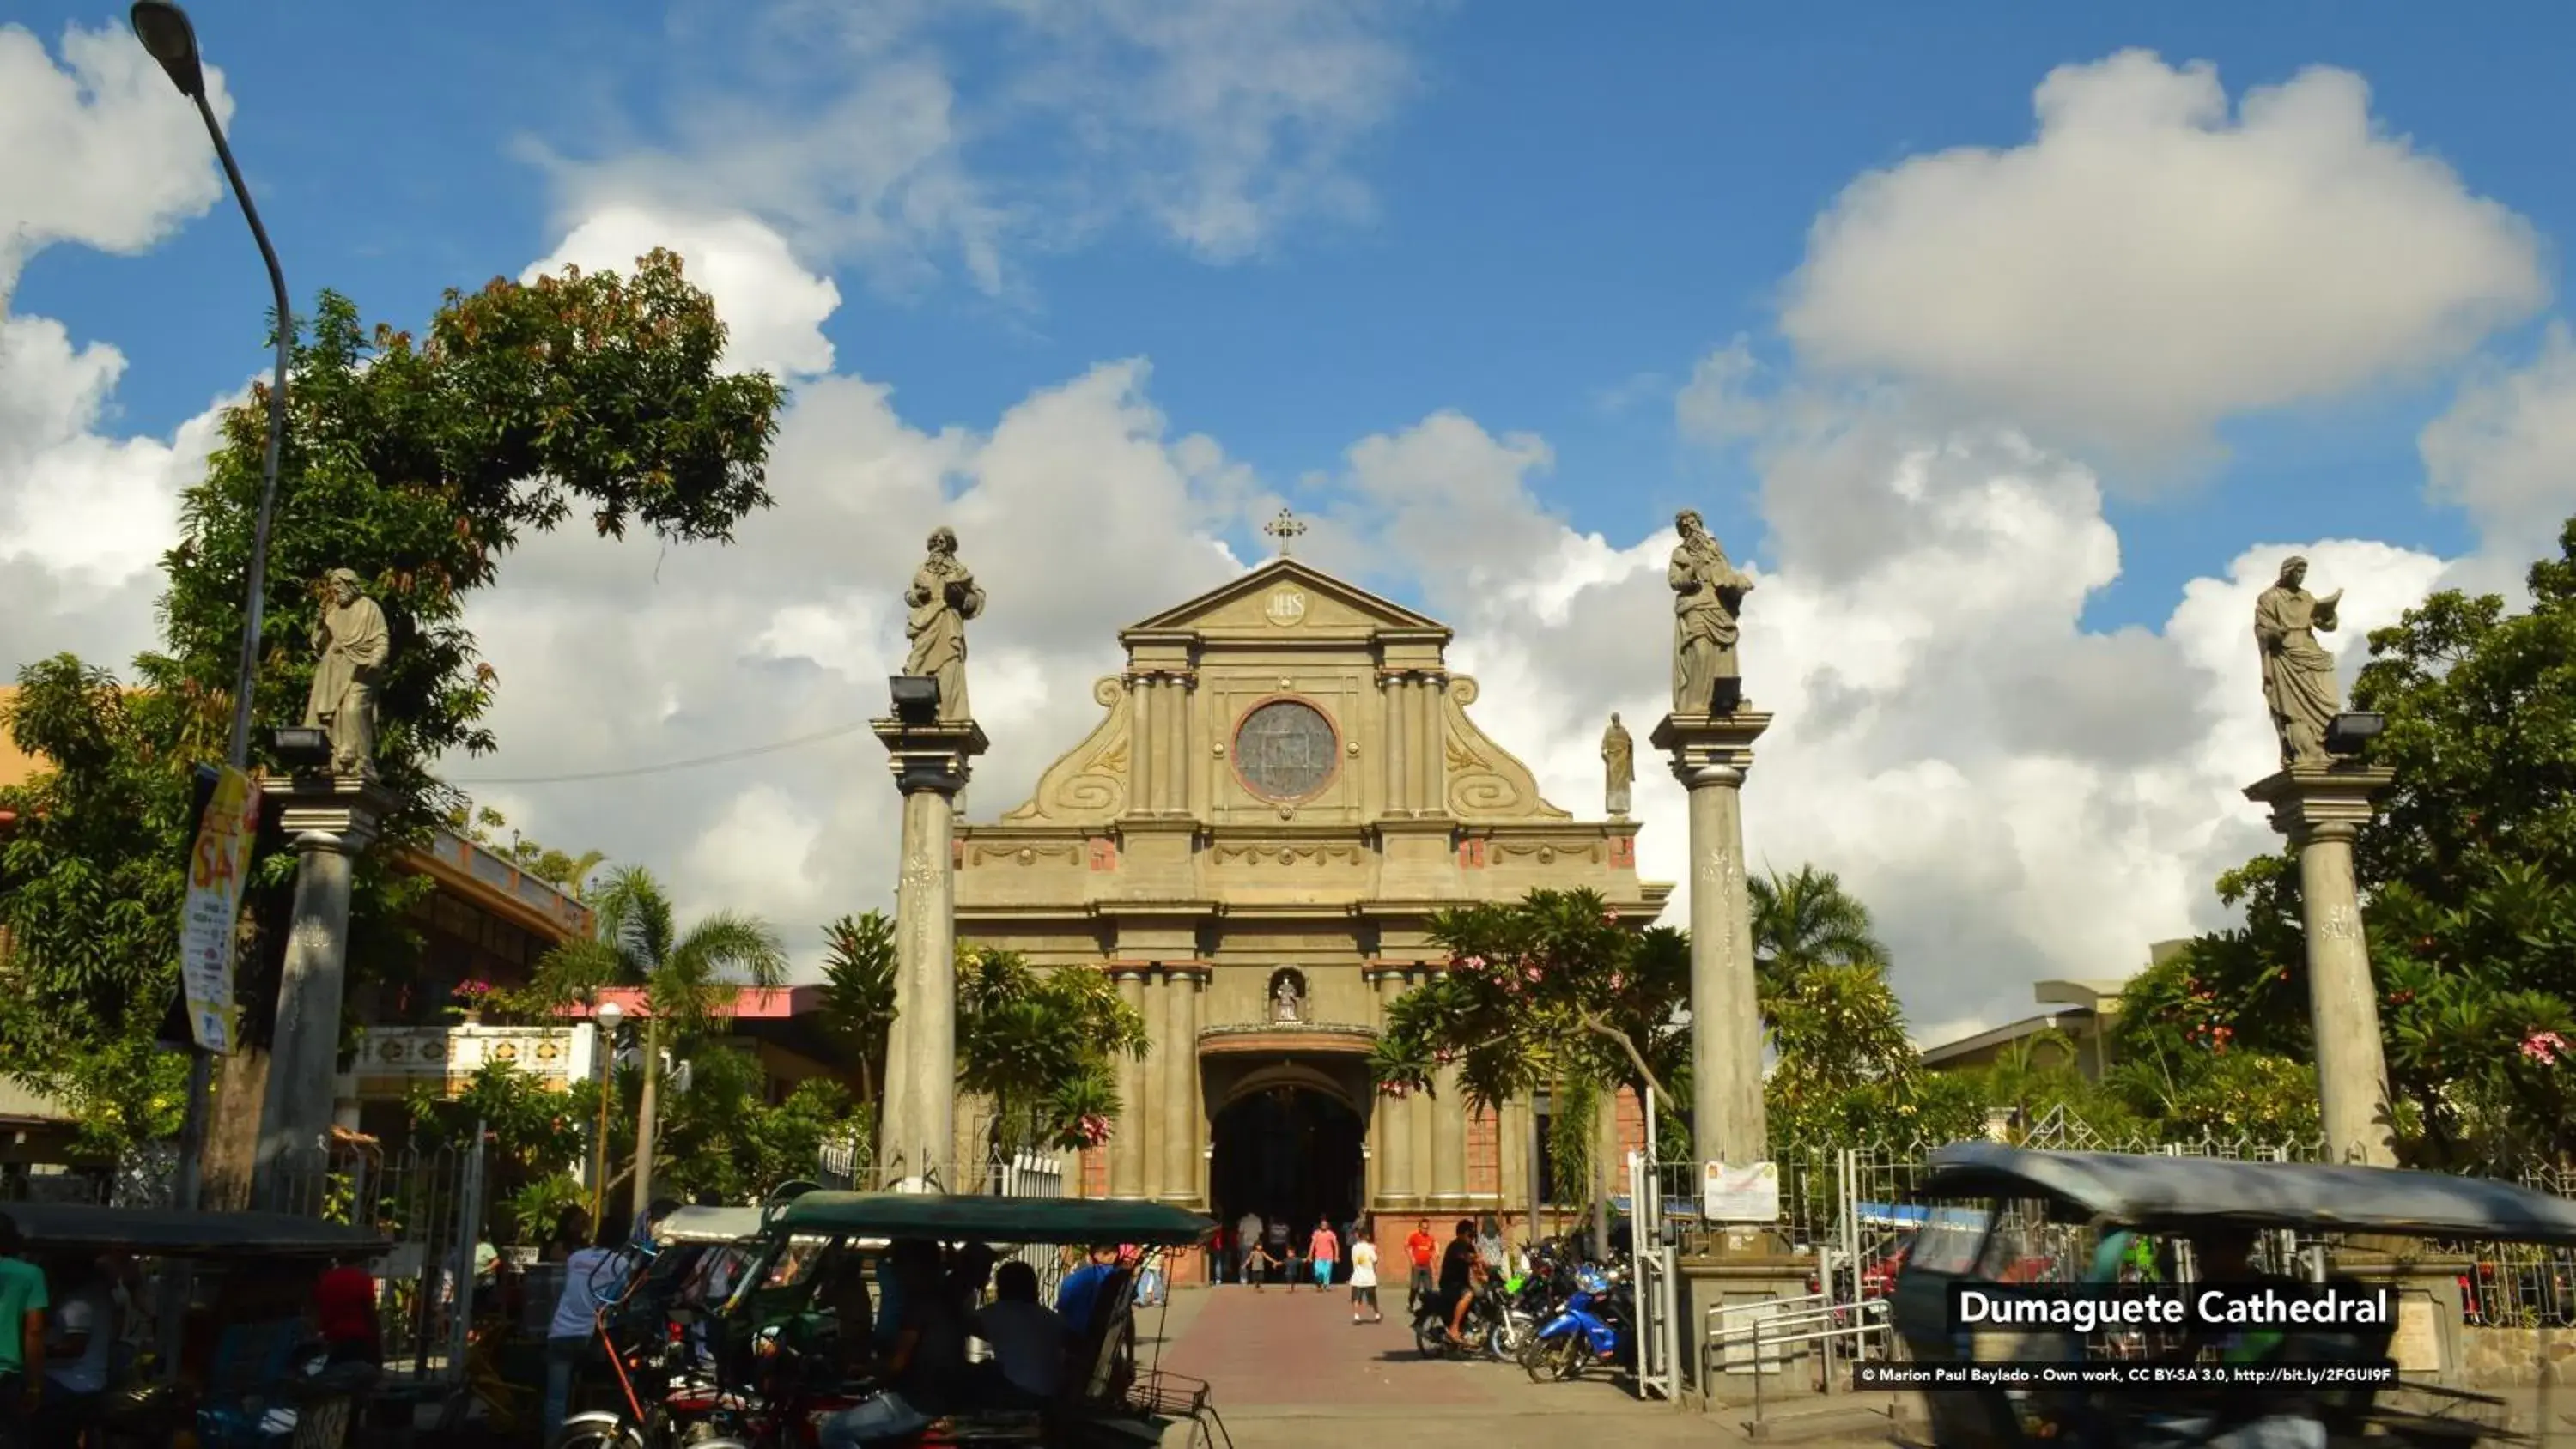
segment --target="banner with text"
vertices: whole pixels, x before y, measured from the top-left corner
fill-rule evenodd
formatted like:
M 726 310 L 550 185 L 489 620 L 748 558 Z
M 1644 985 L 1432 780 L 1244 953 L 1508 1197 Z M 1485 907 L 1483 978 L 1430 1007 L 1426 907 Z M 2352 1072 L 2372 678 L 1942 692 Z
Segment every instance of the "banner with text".
M 190 852 L 182 928 L 183 983 L 193 1038 L 200 1049 L 221 1055 L 233 1049 L 235 953 L 238 915 L 255 836 L 259 794 L 243 771 L 222 766 Z
M 1737 1167 L 1717 1162 L 1705 1162 L 1701 1212 L 1704 1221 L 1715 1223 L 1775 1223 L 1781 1218 L 1779 1179 L 1776 1163 L 1764 1162 Z

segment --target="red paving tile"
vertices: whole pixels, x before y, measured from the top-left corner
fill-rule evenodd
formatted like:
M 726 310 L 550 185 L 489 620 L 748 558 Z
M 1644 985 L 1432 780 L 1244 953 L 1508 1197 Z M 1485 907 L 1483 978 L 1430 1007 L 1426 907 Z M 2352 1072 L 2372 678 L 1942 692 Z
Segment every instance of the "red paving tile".
M 1422 1360 L 1399 1306 L 1381 1324 L 1352 1325 L 1346 1295 L 1217 1287 L 1163 1360 L 1163 1368 L 1208 1382 L 1220 1413 L 1250 1407 L 1417 1405 L 1482 1405 L 1490 1395 L 1478 1382 L 1476 1366 Z

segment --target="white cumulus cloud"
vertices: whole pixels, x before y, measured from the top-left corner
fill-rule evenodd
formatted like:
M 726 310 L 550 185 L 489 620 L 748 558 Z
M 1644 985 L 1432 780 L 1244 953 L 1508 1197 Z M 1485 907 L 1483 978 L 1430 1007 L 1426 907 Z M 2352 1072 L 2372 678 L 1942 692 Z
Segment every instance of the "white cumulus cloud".
M 722 365 L 733 370 L 762 370 L 790 379 L 830 372 L 835 351 L 820 327 L 841 303 L 835 283 L 800 266 L 779 233 L 745 216 L 690 217 L 655 214 L 630 206 L 614 206 L 585 218 L 549 256 L 523 271 L 523 283 L 572 265 L 588 271 L 629 271 L 638 258 L 657 247 L 678 253 L 688 278 L 712 298 L 729 334 Z
M 2150 459 L 2199 449 L 2220 421 L 2257 410 L 2333 396 L 2462 356 L 2498 326 L 2533 314 L 2549 296 L 2538 237 L 2513 211 L 2473 193 L 2445 163 L 2375 121 L 2361 76 L 2323 66 L 2245 93 L 2233 113 L 2214 67 L 2169 65 L 2143 50 L 2052 71 L 2036 90 L 2037 136 L 2013 149 L 1962 148 L 1914 157 L 1855 181 L 1815 225 L 1805 262 L 1790 282 L 1781 328 L 1809 365 L 1888 375 L 2060 441 Z

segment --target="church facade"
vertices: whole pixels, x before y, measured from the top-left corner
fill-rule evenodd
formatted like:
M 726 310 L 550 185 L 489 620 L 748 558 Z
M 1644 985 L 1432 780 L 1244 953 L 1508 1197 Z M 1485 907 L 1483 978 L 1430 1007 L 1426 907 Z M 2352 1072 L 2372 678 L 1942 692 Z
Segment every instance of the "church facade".
M 1516 900 L 1534 888 L 1593 888 L 1631 919 L 1652 919 L 1671 887 L 1637 879 L 1633 821 L 1580 818 L 1542 798 L 1531 770 L 1474 723 L 1475 681 L 1448 669 L 1446 626 L 1284 556 L 1121 632 L 1126 667 L 1095 685 L 1100 723 L 1041 775 L 1032 797 L 995 821 L 957 827 L 955 912 L 959 940 L 1020 951 L 1036 966 L 1106 970 L 1151 1029 L 1151 1053 L 1123 1071 L 1122 1114 L 1106 1147 L 1084 1155 L 1085 1194 L 1146 1198 L 1236 1218 L 1249 1211 L 1310 1226 L 1317 1217 L 1519 1215 L 1529 1202 L 1537 1163 L 1532 1102 L 1471 1114 L 1452 1085 L 1430 1096 L 1382 1097 L 1373 1090 L 1367 1061 L 1389 1004 L 1446 966 L 1427 929 L 1434 911 L 1471 902 Z

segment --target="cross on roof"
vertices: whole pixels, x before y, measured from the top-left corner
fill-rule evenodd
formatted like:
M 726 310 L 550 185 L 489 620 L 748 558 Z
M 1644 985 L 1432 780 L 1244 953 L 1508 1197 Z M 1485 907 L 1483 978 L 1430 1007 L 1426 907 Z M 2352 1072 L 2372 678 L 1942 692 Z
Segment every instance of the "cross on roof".
M 1276 540 L 1280 556 L 1285 557 L 1289 555 L 1293 541 L 1307 531 L 1307 525 L 1295 517 L 1284 505 L 1275 518 L 1263 526 L 1263 532 Z

